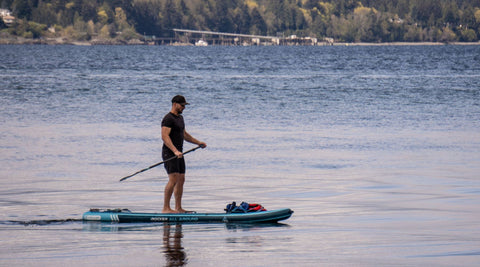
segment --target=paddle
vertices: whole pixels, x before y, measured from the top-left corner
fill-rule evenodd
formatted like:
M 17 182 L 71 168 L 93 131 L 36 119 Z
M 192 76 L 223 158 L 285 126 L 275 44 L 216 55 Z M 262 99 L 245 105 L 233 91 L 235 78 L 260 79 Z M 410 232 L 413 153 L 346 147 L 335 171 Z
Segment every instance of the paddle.
M 125 180 L 138 174 L 143 172 L 160 165 L 166 162 L 174 159 L 178 157 L 176 156 L 169 158 L 161 162 L 155 164 L 151 166 L 136 172 L 128 176 L 124 177 L 119 180 L 120 182 Z M 190 152 L 194 151 L 202 146 L 198 146 L 196 147 L 191 149 L 183 153 L 183 155 L 184 155 Z

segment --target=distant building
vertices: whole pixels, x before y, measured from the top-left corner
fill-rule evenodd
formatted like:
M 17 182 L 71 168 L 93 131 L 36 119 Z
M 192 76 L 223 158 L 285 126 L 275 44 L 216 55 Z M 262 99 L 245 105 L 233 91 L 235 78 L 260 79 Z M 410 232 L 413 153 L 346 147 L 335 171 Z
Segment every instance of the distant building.
M 7 9 L 0 9 L 0 16 L 3 17 L 9 15 L 11 15 L 11 12 Z
M 15 21 L 15 17 L 11 15 L 11 12 L 7 9 L 0 9 L 0 16 L 3 20 L 6 25 L 8 26 L 12 25 Z

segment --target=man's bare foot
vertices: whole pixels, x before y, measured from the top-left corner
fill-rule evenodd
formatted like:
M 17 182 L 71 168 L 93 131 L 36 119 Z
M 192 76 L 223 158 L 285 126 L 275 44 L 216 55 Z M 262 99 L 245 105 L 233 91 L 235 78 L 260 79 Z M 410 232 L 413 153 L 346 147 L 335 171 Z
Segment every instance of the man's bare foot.
M 190 211 L 182 209 L 178 209 L 180 210 L 175 210 L 177 214 L 178 213 L 197 213 L 194 211 Z
M 168 209 L 164 209 L 163 211 L 162 209 L 162 213 L 168 213 L 172 214 L 173 212 L 173 214 L 182 213 L 197 213 L 194 211 L 189 211 L 182 209 L 176 210 Z
M 163 208 L 162 213 L 179 213 L 177 211 L 170 209 L 164 209 Z

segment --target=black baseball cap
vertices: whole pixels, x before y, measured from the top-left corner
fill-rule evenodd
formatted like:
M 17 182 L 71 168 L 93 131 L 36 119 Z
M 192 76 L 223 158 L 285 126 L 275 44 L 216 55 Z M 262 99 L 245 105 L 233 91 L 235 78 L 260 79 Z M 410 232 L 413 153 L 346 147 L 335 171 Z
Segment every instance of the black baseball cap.
M 184 105 L 189 105 L 188 101 L 187 103 L 185 97 L 181 95 L 177 95 L 172 98 L 172 103 L 178 103 Z

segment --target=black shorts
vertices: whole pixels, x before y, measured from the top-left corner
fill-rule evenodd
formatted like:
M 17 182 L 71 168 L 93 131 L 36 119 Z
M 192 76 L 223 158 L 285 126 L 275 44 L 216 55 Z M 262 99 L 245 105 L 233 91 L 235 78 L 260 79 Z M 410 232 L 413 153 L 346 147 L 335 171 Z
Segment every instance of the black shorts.
M 166 169 L 167 174 L 176 173 L 178 173 L 185 174 L 186 170 L 185 161 L 183 157 L 181 158 L 176 158 L 168 161 L 164 163 L 165 171 Z M 174 156 L 176 156 L 169 153 L 164 152 L 162 156 L 164 161 L 165 160 L 166 160 Z

